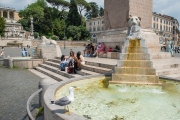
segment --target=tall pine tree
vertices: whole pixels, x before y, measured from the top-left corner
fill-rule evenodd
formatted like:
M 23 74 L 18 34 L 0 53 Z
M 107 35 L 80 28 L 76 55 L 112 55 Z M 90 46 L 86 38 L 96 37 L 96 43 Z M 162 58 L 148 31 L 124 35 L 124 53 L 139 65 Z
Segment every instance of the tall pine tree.
M 71 25 L 74 26 L 80 26 L 81 24 L 81 18 L 78 12 L 77 4 L 75 0 L 71 0 L 70 2 L 69 11 L 66 22 L 67 23 L 67 27 Z

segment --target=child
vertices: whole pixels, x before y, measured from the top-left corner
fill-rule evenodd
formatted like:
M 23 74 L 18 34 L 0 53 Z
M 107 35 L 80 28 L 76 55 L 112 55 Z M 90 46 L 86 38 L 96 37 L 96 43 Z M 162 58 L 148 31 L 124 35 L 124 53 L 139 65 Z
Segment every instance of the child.
M 66 62 L 65 55 L 63 55 L 61 56 L 60 67 L 61 71 L 65 71 L 65 68 L 67 63 Z

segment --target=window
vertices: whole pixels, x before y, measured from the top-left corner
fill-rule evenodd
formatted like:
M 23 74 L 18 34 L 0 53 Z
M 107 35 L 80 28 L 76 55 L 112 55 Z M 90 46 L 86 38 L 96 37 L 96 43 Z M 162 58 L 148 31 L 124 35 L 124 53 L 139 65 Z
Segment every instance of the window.
M 95 26 L 95 21 L 94 24 Z
M 154 22 L 156 20 L 155 16 L 154 18 Z
M 160 31 L 162 31 L 162 25 L 160 25 Z
M 104 29 L 104 27 L 102 27 L 102 32 Z
M 102 24 L 104 24 L 104 21 L 102 21 Z
M 157 21 L 158 23 L 158 19 L 157 17 Z
M 153 25 L 154 30 L 156 27 L 154 22 Z
M 99 20 L 98 23 L 99 25 Z
M 93 31 L 96 31 L 96 28 L 94 26 Z
M 168 26 L 166 26 L 166 31 L 168 31 Z
M 100 31 L 100 27 L 97 27 L 97 31 Z
M 89 25 L 91 26 L 92 24 L 90 21 Z
M 162 19 L 160 19 L 160 23 L 162 23 Z
M 168 25 L 168 21 L 166 21 L 167 26 Z
M 92 28 L 90 26 L 89 31 L 90 32 L 92 32 Z
M 164 27 L 164 31 L 166 31 L 165 26 Z
M 156 24 L 156 29 L 158 29 L 158 24 Z
M 164 20 L 164 25 L 166 22 L 166 20 Z

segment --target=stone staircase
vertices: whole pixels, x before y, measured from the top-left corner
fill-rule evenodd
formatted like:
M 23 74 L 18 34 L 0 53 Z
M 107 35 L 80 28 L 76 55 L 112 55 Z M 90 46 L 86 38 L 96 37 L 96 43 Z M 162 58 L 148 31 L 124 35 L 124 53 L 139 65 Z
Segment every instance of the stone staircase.
M 57 57 L 54 59 L 49 59 L 45 62 L 43 64 L 39 64 L 39 66 L 35 68 L 38 71 L 58 81 L 61 81 L 77 77 L 83 77 L 81 76 L 91 75 L 102 74 L 111 73 L 113 68 L 114 68 L 115 65 L 111 65 L 100 63 L 88 61 L 85 61 L 85 65 L 83 65 L 81 70 L 76 72 L 78 73 L 76 74 L 69 74 L 64 71 L 61 71 L 59 68 L 60 63 L 60 59 L 61 58 Z
M 120 60 L 118 60 L 118 65 L 115 70 L 115 72 L 116 73 L 112 74 L 112 81 L 109 83 L 113 83 L 117 84 L 119 83 L 134 84 L 153 84 L 157 85 L 160 84 L 158 75 L 156 75 L 156 69 L 154 68 L 152 63 L 150 54 L 148 52 L 148 48 L 142 43 L 145 41 L 140 40 L 136 39 L 138 40 L 132 40 L 126 41 L 123 51 L 120 56 Z M 127 64 L 128 63 L 130 64 Z

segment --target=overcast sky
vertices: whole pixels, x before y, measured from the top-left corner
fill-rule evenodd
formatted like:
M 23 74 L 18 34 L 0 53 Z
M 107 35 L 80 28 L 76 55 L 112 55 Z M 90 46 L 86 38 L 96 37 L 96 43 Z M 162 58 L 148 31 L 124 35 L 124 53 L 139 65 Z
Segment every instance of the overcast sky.
M 180 8 L 180 0 L 153 0 L 153 12 L 155 12 L 168 15 L 176 18 L 180 23 L 180 16 L 179 12 Z M 0 6 L 8 7 L 12 7 L 16 9 L 16 10 L 25 9 L 23 8 L 27 6 L 27 5 L 32 3 L 36 1 L 37 0 L 0 0 Z M 103 7 L 104 5 L 104 0 L 85 0 L 88 2 L 96 2 L 99 6 Z M 70 0 L 66 0 L 68 1 Z

